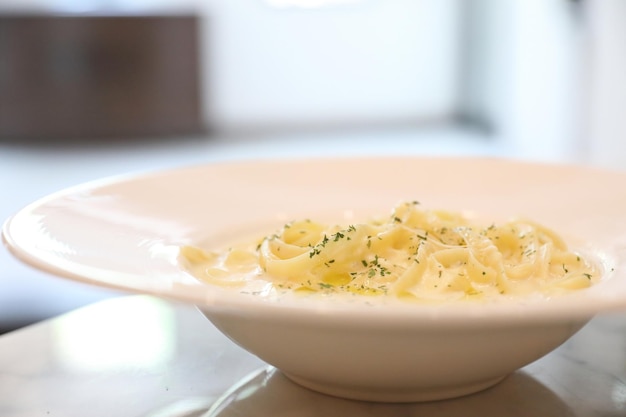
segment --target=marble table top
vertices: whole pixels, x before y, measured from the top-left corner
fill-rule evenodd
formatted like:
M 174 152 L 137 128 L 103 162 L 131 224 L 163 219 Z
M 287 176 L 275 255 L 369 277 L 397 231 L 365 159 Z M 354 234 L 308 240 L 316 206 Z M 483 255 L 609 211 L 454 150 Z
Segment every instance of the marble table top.
M 465 416 L 497 417 L 538 416 L 617 417 L 626 415 L 626 314 L 597 317 L 570 340 L 552 353 L 516 372 L 491 389 L 458 399 L 416 404 L 381 404 L 344 400 L 316 393 L 293 384 L 274 369 L 228 340 L 192 306 L 183 305 L 147 296 L 137 295 L 109 299 L 52 319 L 0 336 L 0 415 L 4 417 L 56 416 L 71 417 L 125 416 L 142 417 L 288 416 L 292 417 L 337 416 Z

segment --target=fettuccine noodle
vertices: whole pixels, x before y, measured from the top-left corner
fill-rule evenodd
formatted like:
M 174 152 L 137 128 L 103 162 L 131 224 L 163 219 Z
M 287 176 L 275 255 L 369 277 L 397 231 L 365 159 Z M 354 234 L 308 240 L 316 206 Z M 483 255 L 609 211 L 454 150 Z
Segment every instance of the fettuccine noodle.
M 422 210 L 418 202 L 405 202 L 396 206 L 388 218 L 343 226 L 331 226 L 309 220 L 296 221 L 286 224 L 281 230 L 256 242 L 222 251 L 208 251 L 192 246 L 181 247 L 181 257 L 200 280 L 223 286 L 244 286 L 252 280 L 264 280 L 277 290 L 330 293 L 338 292 L 367 295 L 389 295 L 404 299 L 431 302 L 511 296 L 539 293 L 555 294 L 588 287 L 595 282 L 599 274 L 593 263 L 568 248 L 562 238 L 544 226 L 525 220 L 513 220 L 500 225 L 479 226 L 461 214 L 436 210 Z

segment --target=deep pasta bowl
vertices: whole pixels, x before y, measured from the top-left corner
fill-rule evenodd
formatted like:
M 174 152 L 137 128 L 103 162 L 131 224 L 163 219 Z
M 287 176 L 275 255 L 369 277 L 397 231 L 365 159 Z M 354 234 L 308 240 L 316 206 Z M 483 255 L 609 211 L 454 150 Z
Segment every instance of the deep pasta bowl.
M 2 235 L 7 248 L 22 261 L 54 275 L 83 282 L 177 300 L 196 305 L 208 319 L 236 343 L 277 368 L 296 383 L 327 394 L 370 401 L 406 402 L 451 398 L 488 388 L 518 369 L 557 348 L 596 315 L 626 309 L 626 195 L 624 174 L 582 167 L 528 163 L 500 159 L 383 157 L 253 161 L 206 165 L 129 177 L 110 178 L 64 190 L 30 204 L 5 222 Z M 430 207 L 475 214 L 496 221 L 520 215 L 550 227 L 596 261 L 602 277 L 590 287 L 555 296 L 535 295 L 491 302 L 404 302 L 388 296 L 274 293 L 210 284 L 191 273 L 180 261 L 181 248 L 191 245 L 208 248 L 226 247 L 239 240 L 266 235 L 294 219 L 317 218 L 326 221 L 349 222 L 386 212 L 397 202 L 417 199 Z

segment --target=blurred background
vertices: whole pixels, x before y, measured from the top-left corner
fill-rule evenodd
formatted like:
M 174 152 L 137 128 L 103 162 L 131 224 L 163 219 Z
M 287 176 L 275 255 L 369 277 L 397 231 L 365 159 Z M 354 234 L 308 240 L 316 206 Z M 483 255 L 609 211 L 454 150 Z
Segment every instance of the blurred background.
M 626 131 L 626 2 L 619 0 L 61 0 L 0 0 L 0 217 L 1 221 L 37 198 L 66 187 L 102 177 L 235 159 L 376 154 L 455 155 L 483 155 L 561 163 L 575 163 L 622 171 L 626 161 L 623 139 Z M 54 278 L 20 264 L 5 251 L 0 251 L 0 333 L 97 301 L 121 294 Z

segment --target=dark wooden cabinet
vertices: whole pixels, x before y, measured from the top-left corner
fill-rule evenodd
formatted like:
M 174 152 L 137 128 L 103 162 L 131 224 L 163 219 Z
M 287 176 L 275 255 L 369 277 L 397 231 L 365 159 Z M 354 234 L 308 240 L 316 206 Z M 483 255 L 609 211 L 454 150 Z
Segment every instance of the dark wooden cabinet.
M 158 16 L 78 15 L 45 16 L 33 15 L 0 15 L 0 138 L 66 138 L 125 137 L 195 133 L 203 130 L 200 84 L 199 18 L 187 15 Z

